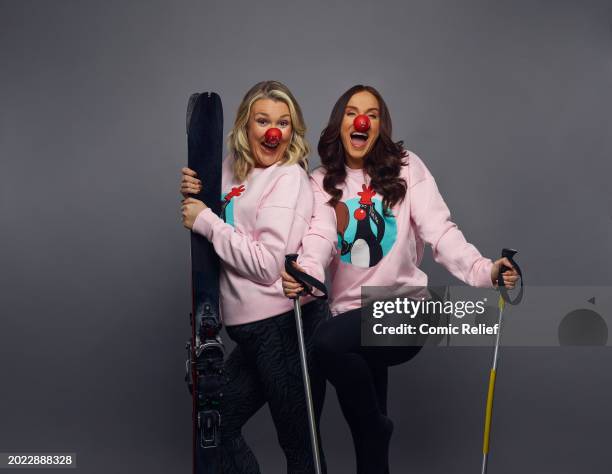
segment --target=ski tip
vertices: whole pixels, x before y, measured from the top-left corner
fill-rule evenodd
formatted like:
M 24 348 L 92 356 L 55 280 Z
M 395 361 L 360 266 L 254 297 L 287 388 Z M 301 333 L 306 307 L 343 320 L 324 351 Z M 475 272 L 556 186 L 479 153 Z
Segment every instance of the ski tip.
M 199 93 L 194 93 L 190 95 L 188 102 L 186 116 L 186 133 L 189 134 L 189 130 L 191 118 L 196 103 L 198 98 L 201 94 Z

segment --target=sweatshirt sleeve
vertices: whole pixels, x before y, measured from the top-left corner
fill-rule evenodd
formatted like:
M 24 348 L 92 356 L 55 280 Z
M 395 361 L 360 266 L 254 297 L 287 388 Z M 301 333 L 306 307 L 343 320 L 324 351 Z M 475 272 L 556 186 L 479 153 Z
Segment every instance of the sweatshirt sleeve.
M 467 242 L 463 234 L 451 219 L 450 212 L 440 193 L 433 177 L 422 161 L 415 155 L 411 153 L 409 166 L 410 180 L 409 186 L 411 218 L 419 235 L 424 241 L 432 246 L 434 260 L 445 267 L 450 273 L 470 286 L 492 288 L 491 273 L 493 262 L 489 259 L 482 256 L 475 246 Z
M 329 197 L 319 186 L 317 182 L 311 177 L 310 182 L 314 197 L 313 213 L 309 228 L 302 241 L 302 251 L 298 259 L 298 264 L 309 274 L 320 281 L 324 281 L 325 277 L 325 270 L 330 263 L 336 252 L 336 242 L 337 238 L 336 227 L 336 218 L 334 210 L 327 203 Z
M 280 278 L 280 272 L 283 266 L 290 233 L 296 219 L 305 219 L 298 208 L 300 191 L 303 181 L 297 173 L 280 175 L 261 200 L 258 208 L 254 231 L 252 236 L 243 234 L 217 216 L 208 207 L 198 215 L 194 223 L 193 230 L 207 238 L 213 245 L 221 260 L 242 276 L 258 283 L 270 285 Z

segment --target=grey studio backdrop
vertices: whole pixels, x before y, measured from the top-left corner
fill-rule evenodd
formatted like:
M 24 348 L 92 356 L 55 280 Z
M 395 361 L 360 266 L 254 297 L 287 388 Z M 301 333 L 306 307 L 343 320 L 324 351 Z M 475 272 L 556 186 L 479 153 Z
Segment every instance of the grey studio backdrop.
M 309 128 L 308 137 L 314 147 L 336 98 L 355 82 L 377 86 L 391 107 L 395 135 L 428 164 L 459 226 L 483 254 L 496 259 L 502 246 L 516 247 L 531 285 L 611 285 L 612 195 L 610 188 L 612 141 L 612 9 L 609 1 L 368 1 L 249 2 L 0 1 L 1 286 L 0 353 L 0 452 L 75 452 L 80 473 L 190 473 L 190 400 L 183 380 L 184 344 L 189 332 L 188 236 L 179 219 L 179 168 L 186 163 L 185 108 L 190 92 L 218 90 L 224 102 L 227 133 L 242 95 L 256 81 L 273 78 L 285 82 L 301 102 Z M 500 362 L 490 466 L 490 473 L 607 473 L 611 470 L 612 354 L 609 348 L 504 348 Z M 426 349 L 413 362 L 391 369 L 389 412 L 396 425 L 391 452 L 392 473 L 476 473 L 480 468 L 483 413 L 491 351 L 485 348 Z M 322 427 L 330 474 L 354 473 L 352 442 L 330 384 Z M 266 407 L 244 429 L 265 473 L 284 473 L 284 460 Z M 457 283 L 427 252 L 423 267 L 435 283 Z

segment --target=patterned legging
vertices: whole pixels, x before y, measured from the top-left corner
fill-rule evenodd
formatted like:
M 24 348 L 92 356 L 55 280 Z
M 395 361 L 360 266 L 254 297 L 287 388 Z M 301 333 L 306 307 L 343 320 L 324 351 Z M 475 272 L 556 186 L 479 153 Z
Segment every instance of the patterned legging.
M 296 332 L 294 315 L 291 311 L 277 316 L 246 324 L 226 327 L 228 334 L 237 344 L 226 362 L 227 386 L 224 392 L 222 411 L 222 474 L 258 474 L 260 470 L 256 458 L 246 443 L 241 432 L 242 427 L 264 404 L 268 403 L 281 447 L 286 457 L 288 474 L 311 474 L 315 472 L 311 447 L 310 435 Z M 327 303 L 314 301 L 302 306 L 302 316 L 314 406 L 318 425 L 325 394 L 325 380 L 312 357 L 312 337 L 320 322 L 328 318 L 329 312 Z M 321 450 L 322 465 L 325 473 L 325 461 Z

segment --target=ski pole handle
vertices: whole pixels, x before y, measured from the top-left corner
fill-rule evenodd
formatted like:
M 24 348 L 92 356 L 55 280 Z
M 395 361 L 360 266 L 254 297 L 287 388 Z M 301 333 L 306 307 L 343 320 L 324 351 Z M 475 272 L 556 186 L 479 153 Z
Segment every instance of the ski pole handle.
M 285 271 L 296 280 L 304 287 L 304 294 L 307 294 L 319 299 L 328 299 L 328 294 L 327 289 L 324 283 L 309 275 L 297 269 L 293 266 L 293 262 L 297 262 L 298 254 L 288 254 L 285 258 Z M 313 287 L 321 292 L 322 296 L 315 295 L 312 291 Z
M 518 252 L 517 250 L 506 248 L 502 248 L 501 258 L 507 258 L 517 270 L 520 276 L 521 274 L 521 270 L 516 263 L 513 258 Z M 504 286 L 502 274 L 512 269 L 502 264 L 498 278 L 498 283 L 499 287 Z
M 509 294 L 504 284 L 503 277 L 503 273 L 512 269 L 502 264 L 497 280 L 498 286 L 501 296 L 505 302 L 511 305 L 516 305 L 520 303 L 523 297 L 523 275 L 521 269 L 514 259 L 514 256 L 519 252 L 516 250 L 507 248 L 503 248 L 501 254 L 502 258 L 507 258 L 516 270 L 520 278 L 520 289 L 518 294 L 514 300 L 510 298 Z

